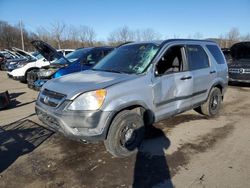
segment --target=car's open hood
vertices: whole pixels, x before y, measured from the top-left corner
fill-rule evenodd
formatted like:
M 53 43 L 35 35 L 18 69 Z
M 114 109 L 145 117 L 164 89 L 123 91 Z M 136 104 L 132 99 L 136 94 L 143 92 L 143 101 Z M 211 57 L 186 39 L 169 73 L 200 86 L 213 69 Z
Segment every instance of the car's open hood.
M 51 61 L 52 61 L 57 58 L 58 59 L 62 57 L 62 54 L 58 53 L 57 50 L 48 44 L 40 40 L 35 40 L 30 43 L 36 48 L 36 49 L 46 60 Z
M 250 42 L 239 42 L 241 43 L 237 43 L 233 45 L 230 49 L 231 55 L 233 59 L 250 59 Z
M 73 98 L 80 93 L 108 87 L 112 85 L 132 79 L 138 77 L 138 75 L 121 74 L 117 73 L 106 72 L 87 70 L 85 71 L 71 74 L 58 78 L 49 81 L 42 87 L 44 88 L 67 95 L 67 99 L 71 99 Z
M 29 59 L 36 59 L 36 57 L 35 57 L 31 54 L 25 51 L 15 47 L 12 47 L 12 50 L 20 54 L 25 57 L 29 57 Z

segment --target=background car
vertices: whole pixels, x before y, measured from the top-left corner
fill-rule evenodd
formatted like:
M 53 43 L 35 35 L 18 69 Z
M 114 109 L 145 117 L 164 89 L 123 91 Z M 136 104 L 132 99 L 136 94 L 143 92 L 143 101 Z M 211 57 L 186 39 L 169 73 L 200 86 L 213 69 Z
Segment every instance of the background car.
M 38 90 L 42 87 L 42 85 L 50 79 L 60 77 L 64 75 L 89 69 L 93 67 L 96 63 L 114 49 L 112 48 L 114 47 L 91 47 L 87 48 L 81 48 L 77 49 L 73 52 L 59 59 L 53 63 L 50 64 L 50 66 L 44 68 L 39 70 L 34 70 L 28 73 L 27 78 L 28 83 L 28 87 L 33 89 Z
M 250 83 L 250 42 L 241 42 L 233 45 L 230 49 L 230 54 L 232 58 L 228 63 L 229 73 L 229 82 L 248 83 Z
M 0 52 L 3 56 L 4 54 L 5 59 L 6 60 L 2 62 L 1 65 L 0 69 L 3 70 L 7 70 L 10 63 L 13 64 L 17 62 L 24 61 L 28 60 L 27 59 L 27 58 L 15 51 L 10 51 L 12 50 L 5 49 L 5 50 Z

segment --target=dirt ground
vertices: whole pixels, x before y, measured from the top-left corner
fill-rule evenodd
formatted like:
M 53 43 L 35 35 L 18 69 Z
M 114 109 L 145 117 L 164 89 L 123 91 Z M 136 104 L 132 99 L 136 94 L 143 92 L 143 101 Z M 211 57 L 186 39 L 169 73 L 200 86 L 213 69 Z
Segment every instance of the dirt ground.
M 146 137 L 137 154 L 127 158 L 115 158 L 105 151 L 103 143 L 91 144 L 85 144 L 70 140 L 49 130 L 39 121 L 34 113 L 35 101 L 38 93 L 27 88 L 27 85 L 8 79 L 5 72 L 0 72 L 0 91 L 9 90 L 12 100 L 11 108 L 0 111 L 0 187 L 25 187 L 29 188 L 58 187 L 133 187 L 240 187 L 250 187 L 250 86 L 230 86 L 226 94 L 220 116 L 213 119 L 207 119 L 192 110 L 156 124 L 154 128 Z

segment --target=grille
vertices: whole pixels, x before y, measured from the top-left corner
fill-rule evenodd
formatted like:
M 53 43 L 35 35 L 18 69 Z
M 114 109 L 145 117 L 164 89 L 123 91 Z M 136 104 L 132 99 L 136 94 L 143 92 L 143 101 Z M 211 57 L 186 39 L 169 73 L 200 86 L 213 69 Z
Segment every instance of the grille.
M 46 89 L 45 89 L 41 92 L 40 97 L 40 102 L 42 102 L 42 103 L 52 107 L 56 107 L 60 105 L 64 100 L 66 97 L 66 95 L 56 92 Z
M 238 74 L 250 74 L 250 69 L 238 68 L 229 68 L 229 73 Z

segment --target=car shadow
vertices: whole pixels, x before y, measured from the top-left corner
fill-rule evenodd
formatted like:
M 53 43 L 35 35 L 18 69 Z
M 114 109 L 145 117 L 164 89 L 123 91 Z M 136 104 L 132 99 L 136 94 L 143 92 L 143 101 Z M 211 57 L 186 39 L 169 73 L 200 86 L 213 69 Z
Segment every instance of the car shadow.
M 10 99 L 14 99 L 26 93 L 27 92 L 19 92 L 15 93 L 9 93 Z
M 36 100 L 34 100 L 24 103 L 17 101 L 19 100 L 13 99 L 15 100 L 11 100 L 11 102 L 8 108 L 6 109 L 11 109 L 16 108 L 30 104 L 36 102 Z
M 139 187 L 147 188 L 160 185 L 161 187 L 172 188 L 173 186 L 169 169 L 167 162 L 166 156 L 164 151 L 170 146 L 170 141 L 165 135 L 163 131 L 153 126 L 148 126 L 145 133 L 145 137 L 142 143 L 138 148 L 138 150 L 135 163 L 134 170 L 133 188 L 141 188 Z
M 27 92 L 23 92 L 11 93 L 7 92 L 9 97 L 9 99 L 10 101 L 8 106 L 0 110 L 7 110 L 23 106 L 36 102 L 36 100 L 34 100 L 24 103 L 21 102 L 16 99 L 18 97 L 21 95 L 25 94 Z
M 250 83 L 246 83 L 236 82 L 229 82 L 228 85 L 230 86 L 243 87 L 250 87 Z
M 13 123 L 0 127 L 0 173 L 1 173 L 5 170 L 11 165 L 21 156 L 33 151 L 36 148 L 52 135 L 54 132 L 41 126 L 38 124 L 30 120 L 26 120 L 22 121 L 17 121 Z

